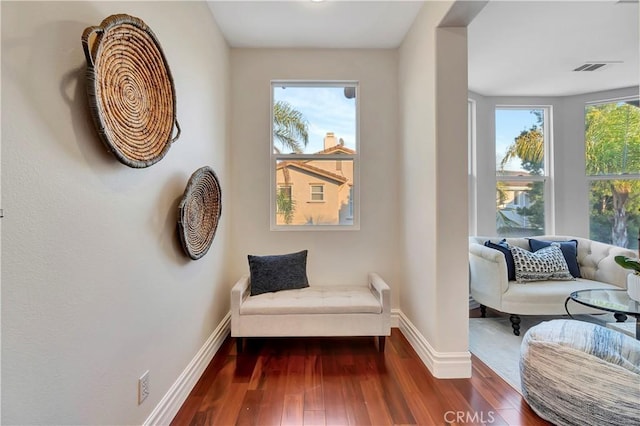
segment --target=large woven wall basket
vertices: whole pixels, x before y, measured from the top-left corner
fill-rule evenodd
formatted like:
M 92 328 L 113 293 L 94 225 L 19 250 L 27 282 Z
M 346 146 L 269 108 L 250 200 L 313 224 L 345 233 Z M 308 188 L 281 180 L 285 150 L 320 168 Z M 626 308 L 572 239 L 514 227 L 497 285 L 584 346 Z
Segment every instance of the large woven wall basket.
M 192 259 L 197 260 L 206 254 L 212 244 L 221 214 L 222 202 L 220 185 L 216 175 L 210 167 L 206 166 L 195 171 L 190 178 L 179 206 L 179 215 L 178 224 L 180 240 L 187 255 Z
M 87 64 L 87 89 L 91 113 L 101 140 L 120 162 L 130 167 L 141 168 L 150 166 L 163 159 L 171 144 L 180 136 L 180 128 L 176 116 L 176 99 L 173 79 L 164 54 L 153 32 L 141 19 L 125 14 L 107 16 L 100 25 L 86 28 L 82 35 L 82 42 Z

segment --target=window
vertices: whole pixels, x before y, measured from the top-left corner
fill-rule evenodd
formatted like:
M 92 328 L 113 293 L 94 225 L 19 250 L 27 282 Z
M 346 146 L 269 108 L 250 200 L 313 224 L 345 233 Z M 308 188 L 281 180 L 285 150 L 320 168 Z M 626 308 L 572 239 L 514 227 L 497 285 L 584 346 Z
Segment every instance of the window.
M 292 190 L 291 185 L 279 185 L 278 188 L 278 194 L 285 200 L 289 200 L 289 202 L 292 198 Z
M 277 213 L 281 220 L 285 223 L 291 223 L 293 216 L 293 212 L 292 189 L 291 185 L 283 184 L 278 185 L 278 189 L 276 201 L 276 207 Z
M 586 173 L 589 184 L 589 223 L 591 239 L 627 248 L 638 248 L 638 230 L 640 223 L 640 110 L 638 106 L 638 98 L 626 98 L 589 104 L 585 108 L 585 133 Z
M 551 188 L 549 172 L 550 156 L 550 107 L 497 107 L 495 113 L 496 184 L 496 230 L 498 235 L 508 237 L 541 235 L 547 232 L 552 232 L 550 221 Z
M 359 224 L 358 207 L 359 188 L 358 89 L 358 82 L 319 82 L 273 81 L 271 86 L 272 94 L 271 171 L 270 189 L 271 193 L 271 230 L 279 230 L 358 229 Z
M 324 189 L 323 185 L 311 185 L 311 201 L 319 202 L 324 201 Z

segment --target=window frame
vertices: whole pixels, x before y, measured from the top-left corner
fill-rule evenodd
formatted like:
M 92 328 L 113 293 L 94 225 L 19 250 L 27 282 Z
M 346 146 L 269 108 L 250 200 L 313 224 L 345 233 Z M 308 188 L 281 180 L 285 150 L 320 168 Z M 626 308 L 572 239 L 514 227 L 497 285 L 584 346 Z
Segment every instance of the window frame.
M 493 144 L 494 152 L 494 160 L 496 157 L 496 114 L 497 110 L 543 110 L 543 116 L 544 156 L 544 172 L 542 175 L 514 176 L 499 176 L 496 165 L 494 165 L 494 190 L 497 190 L 498 183 L 502 181 L 519 182 L 525 183 L 534 182 L 543 182 L 544 194 L 544 227 L 543 234 L 547 235 L 551 235 L 555 234 L 555 205 L 554 176 L 553 121 L 553 105 L 529 105 L 495 104 L 493 118 L 494 132 Z M 499 235 L 495 220 L 494 222 L 495 235 Z M 495 212 L 497 212 L 497 203 L 495 207 Z
M 269 187 L 270 201 L 270 231 L 359 231 L 360 229 L 360 101 L 361 95 L 359 81 L 355 80 L 270 80 L 270 141 L 269 145 L 270 171 Z M 274 149 L 273 126 L 274 87 L 355 87 L 356 94 L 355 99 L 355 154 L 290 154 L 276 153 Z M 353 206 L 351 211 L 350 224 L 334 224 L 328 225 L 316 224 L 294 225 L 277 223 L 276 200 L 279 185 L 276 181 L 276 173 L 278 161 L 301 161 L 306 161 L 316 160 L 331 161 L 345 160 L 353 162 L 353 181 L 350 190 L 351 197 L 350 202 Z M 321 203 L 326 202 L 326 191 L 323 190 L 323 201 L 311 201 L 311 191 L 309 200 L 303 200 L 310 203 Z
M 310 197 L 308 202 L 315 203 L 324 203 L 325 201 L 325 193 L 324 189 L 325 185 L 321 183 L 310 183 L 309 185 L 310 193 Z M 314 199 L 314 195 L 319 195 L 322 197 L 319 199 Z M 320 191 L 314 191 L 314 188 L 320 188 Z

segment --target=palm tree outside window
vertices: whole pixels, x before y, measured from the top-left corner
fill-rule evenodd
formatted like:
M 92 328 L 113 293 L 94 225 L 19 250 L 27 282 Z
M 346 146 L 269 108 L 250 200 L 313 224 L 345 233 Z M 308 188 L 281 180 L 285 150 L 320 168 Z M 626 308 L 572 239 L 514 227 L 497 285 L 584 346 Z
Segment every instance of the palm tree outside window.
M 640 109 L 638 105 L 638 98 L 626 98 L 617 100 L 588 104 L 585 108 L 585 160 L 587 179 L 589 183 L 589 222 L 591 239 L 623 247 L 638 249 L 638 230 L 640 226 Z

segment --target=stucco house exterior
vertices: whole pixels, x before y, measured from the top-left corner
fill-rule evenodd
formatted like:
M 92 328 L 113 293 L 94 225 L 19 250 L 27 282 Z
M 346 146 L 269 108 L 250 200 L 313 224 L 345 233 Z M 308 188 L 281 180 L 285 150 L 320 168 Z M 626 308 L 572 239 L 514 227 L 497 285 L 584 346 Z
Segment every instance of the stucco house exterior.
M 281 161 L 276 165 L 276 182 L 278 189 L 277 218 L 277 225 L 303 225 L 307 224 L 326 225 L 344 225 L 353 223 L 353 205 L 354 165 L 352 160 L 337 160 L 333 159 Z M 319 155 L 355 154 L 355 151 L 337 142 L 333 133 L 328 133 L 324 139 L 324 150 L 315 153 Z

